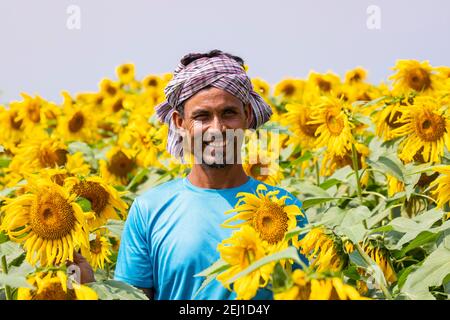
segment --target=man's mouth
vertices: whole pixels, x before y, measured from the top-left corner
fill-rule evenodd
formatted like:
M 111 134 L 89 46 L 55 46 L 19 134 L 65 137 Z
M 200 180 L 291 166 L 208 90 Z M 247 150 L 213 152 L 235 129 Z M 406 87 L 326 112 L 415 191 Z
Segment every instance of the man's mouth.
M 205 144 L 214 148 L 221 148 L 225 146 L 226 145 L 226 141 L 222 140 L 223 141 L 217 141 L 205 142 Z

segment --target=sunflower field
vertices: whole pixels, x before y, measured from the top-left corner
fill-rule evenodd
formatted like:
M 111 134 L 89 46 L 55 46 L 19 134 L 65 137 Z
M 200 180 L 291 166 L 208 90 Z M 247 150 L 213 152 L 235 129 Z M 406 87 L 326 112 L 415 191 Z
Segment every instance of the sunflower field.
M 286 189 L 302 202 L 302 208 L 285 204 L 286 198 L 260 184 L 255 194 L 237 194 L 239 199 L 223 226 L 235 228 L 231 238 L 224 240 L 217 249 L 221 259 L 196 276 L 205 278 L 204 287 L 215 278 L 236 294 L 238 299 L 253 299 L 259 289 L 271 290 L 274 299 L 449 299 L 450 290 L 450 67 L 433 67 L 426 61 L 398 60 L 386 82 L 379 84 L 367 83 L 365 70 L 359 67 L 347 72 L 343 78 L 331 72 L 323 74 L 312 72 L 304 79 L 287 78 L 272 86 L 261 78 L 252 78 L 253 88 L 272 106 L 272 119 L 255 132 L 249 133 L 244 150 L 256 145 L 261 134 L 266 134 L 279 145 L 279 154 L 257 145 L 258 163 L 243 162 L 246 173 L 263 182 Z M 87 92 L 74 95 L 64 91 L 61 105 L 23 92 L 22 99 L 0 106 L 0 299 L 147 299 L 139 289 L 113 279 L 122 228 L 133 199 L 148 188 L 189 174 L 190 165 L 177 162 L 165 151 L 168 128 L 156 119 L 154 107 L 164 100 L 164 87 L 172 77 L 170 73 L 136 79 L 134 64 L 125 64 L 116 68 L 117 79 L 102 79 L 97 92 Z M 74 252 L 80 252 L 94 269 L 96 282 L 81 285 L 72 280 L 70 261 L 75 261 Z M 310 223 L 300 228 L 296 222 L 296 216 L 305 215 Z

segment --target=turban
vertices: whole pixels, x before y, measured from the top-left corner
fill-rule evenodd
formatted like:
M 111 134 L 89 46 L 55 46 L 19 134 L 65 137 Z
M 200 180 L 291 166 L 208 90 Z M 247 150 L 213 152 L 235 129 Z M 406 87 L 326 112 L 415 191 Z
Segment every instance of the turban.
M 208 86 L 212 86 L 226 91 L 242 101 L 244 105 L 250 104 L 253 115 L 252 122 L 249 127 L 255 129 L 268 121 L 272 113 L 272 109 L 263 99 L 259 94 L 254 91 L 251 82 L 242 65 L 232 58 L 224 54 L 220 54 L 213 57 L 202 57 L 197 59 L 186 65 L 180 62 L 173 74 L 173 78 L 167 85 L 164 91 L 167 100 L 155 107 L 157 116 L 160 121 L 169 124 L 169 131 L 167 145 L 167 149 L 169 153 L 177 158 L 183 159 L 182 137 L 172 120 L 172 115 L 176 108 L 202 89 Z M 188 53 L 181 61 L 193 55 Z

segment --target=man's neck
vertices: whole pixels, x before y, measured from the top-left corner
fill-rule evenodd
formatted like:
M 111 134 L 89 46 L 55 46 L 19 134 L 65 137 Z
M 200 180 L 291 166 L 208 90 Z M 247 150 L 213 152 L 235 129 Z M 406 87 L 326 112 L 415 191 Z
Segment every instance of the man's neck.
M 246 183 L 248 181 L 248 177 L 244 171 L 241 164 L 228 165 L 222 168 L 212 168 L 205 165 L 195 164 L 190 172 L 187 177 L 192 184 L 200 188 L 217 189 L 234 188 Z

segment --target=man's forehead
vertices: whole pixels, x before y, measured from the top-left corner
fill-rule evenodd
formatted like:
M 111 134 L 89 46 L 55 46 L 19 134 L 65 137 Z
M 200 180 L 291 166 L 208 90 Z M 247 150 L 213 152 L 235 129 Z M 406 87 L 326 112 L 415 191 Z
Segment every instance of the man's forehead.
M 238 107 L 242 106 L 242 102 L 236 97 L 229 93 L 224 90 L 215 88 L 203 90 L 190 98 L 186 101 L 185 106 L 187 106 L 193 111 L 197 109 L 211 109 L 231 107 Z

